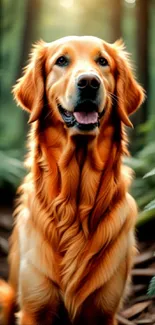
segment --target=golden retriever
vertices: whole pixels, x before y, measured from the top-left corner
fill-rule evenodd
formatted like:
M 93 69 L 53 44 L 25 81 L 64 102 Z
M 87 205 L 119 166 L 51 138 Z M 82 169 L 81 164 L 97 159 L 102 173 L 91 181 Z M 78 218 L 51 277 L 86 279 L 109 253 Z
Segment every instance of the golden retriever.
M 9 257 L 10 269 L 9 285 L 1 280 L 0 297 L 3 324 L 12 324 L 10 320 L 14 305 L 18 301 L 17 325 L 83 324 L 96 325 L 100 324 L 109 325 L 116 324 L 116 313 L 121 303 L 129 276 L 135 249 L 134 229 L 137 212 L 135 201 L 127 191 L 132 179 L 130 170 L 121 163 L 123 155 L 128 154 L 127 143 L 124 126 L 132 126 L 129 116 L 139 107 L 144 98 L 144 91 L 134 78 L 128 58 L 121 41 L 117 41 L 113 44 L 109 44 L 98 38 L 88 36 L 78 37 L 74 36 L 60 39 L 51 43 L 45 43 L 41 40 L 33 49 L 30 61 L 24 72 L 23 77 L 19 79 L 13 91 L 16 100 L 19 105 L 30 113 L 29 123 L 32 123 L 29 139 L 29 156 L 27 160 L 28 174 L 19 190 L 20 196 L 15 218 L 15 224 L 11 240 L 11 249 Z

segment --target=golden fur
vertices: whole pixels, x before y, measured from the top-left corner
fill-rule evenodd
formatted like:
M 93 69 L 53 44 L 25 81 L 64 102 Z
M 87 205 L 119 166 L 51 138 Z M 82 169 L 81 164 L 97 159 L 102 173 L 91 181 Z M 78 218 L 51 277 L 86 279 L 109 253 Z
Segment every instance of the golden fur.
M 20 196 L 15 218 L 15 225 L 11 240 L 11 249 L 9 257 L 10 269 L 10 292 L 6 289 L 6 284 L 1 281 L 0 294 L 0 301 L 3 306 L 3 323 L 8 325 L 11 307 L 16 295 L 19 306 L 18 319 L 18 325 L 38 325 L 58 324 L 96 324 L 115 325 L 115 316 L 123 296 L 128 280 L 135 248 L 134 229 L 137 212 L 136 205 L 133 198 L 128 194 L 128 189 L 131 182 L 131 171 L 121 163 L 123 155 L 128 154 L 126 146 L 127 141 L 123 125 L 132 126 L 129 117 L 139 106 L 142 102 L 144 97 L 143 90 L 135 80 L 122 42 L 118 41 L 111 45 L 95 37 L 67 37 L 51 43 L 38 42 L 33 51 L 30 62 L 25 71 L 23 76 L 18 82 L 13 91 L 18 104 L 30 112 L 29 122 L 32 123 L 29 139 L 29 156 L 27 160 L 27 167 L 30 171 L 19 190 Z M 105 113 L 100 122 L 100 127 L 91 132 L 81 132 L 75 128 L 67 128 L 58 110 L 57 102 L 61 103 L 68 111 L 72 111 L 71 100 L 75 93 L 75 80 L 79 73 L 93 71 L 98 75 L 101 81 L 103 95 L 100 110 L 105 109 Z M 55 59 L 66 52 L 72 59 L 71 64 L 66 68 L 62 68 L 55 65 Z M 108 61 L 108 67 L 99 67 L 94 58 L 100 52 Z M 59 314 L 62 303 L 69 314 L 66 319 Z

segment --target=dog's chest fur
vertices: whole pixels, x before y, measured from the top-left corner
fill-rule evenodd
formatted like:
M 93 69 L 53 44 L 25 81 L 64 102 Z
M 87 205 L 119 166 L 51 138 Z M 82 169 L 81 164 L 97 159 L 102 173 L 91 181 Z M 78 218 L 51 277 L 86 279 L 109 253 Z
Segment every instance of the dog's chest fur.
M 23 196 L 28 208 L 25 212 L 25 223 L 22 219 L 21 243 L 23 236 L 30 238 L 21 250 L 27 251 L 27 258 L 48 277 L 60 287 L 64 302 L 68 310 L 73 314 L 81 305 L 86 298 L 98 288 L 102 286 L 114 272 L 112 264 L 108 262 L 108 254 L 110 249 L 114 259 L 119 250 L 120 257 L 114 264 L 116 269 L 120 262 L 125 257 L 120 253 L 121 249 L 119 245 L 118 234 L 121 242 L 124 241 L 124 245 L 127 245 L 127 238 L 123 237 L 122 229 L 130 226 L 126 219 L 128 211 L 127 201 L 125 197 L 125 189 L 120 194 L 119 187 L 123 185 L 120 175 L 120 160 L 117 151 L 116 145 L 106 147 L 97 149 L 96 147 L 83 145 L 83 149 L 77 148 L 75 141 L 69 141 L 61 152 L 56 146 L 56 142 L 47 149 L 47 146 L 42 146 L 42 153 L 38 148 L 34 146 L 35 162 L 33 173 L 28 176 L 23 188 L 26 186 L 27 198 Z M 115 213 L 111 213 L 111 203 L 113 203 Z M 101 153 L 104 149 L 104 160 L 101 159 Z M 96 272 L 96 279 L 95 284 L 92 280 Z M 40 251 L 39 260 L 37 252 L 38 248 Z M 111 251 L 115 247 L 114 253 Z M 117 204 L 120 200 L 121 205 Z M 116 162 L 116 155 L 118 158 Z

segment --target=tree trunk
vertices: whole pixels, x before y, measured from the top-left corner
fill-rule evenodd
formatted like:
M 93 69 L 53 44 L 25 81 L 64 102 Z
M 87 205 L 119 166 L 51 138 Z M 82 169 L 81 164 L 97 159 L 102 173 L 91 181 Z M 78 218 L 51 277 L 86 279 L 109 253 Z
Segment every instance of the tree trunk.
M 113 42 L 122 37 L 122 28 L 121 24 L 122 20 L 122 0 L 110 0 L 110 14 L 109 19 L 110 37 L 110 42 Z
M 149 52 L 149 32 L 148 34 L 149 28 L 149 7 L 150 1 L 148 0 L 139 0 L 141 1 L 137 1 L 136 13 L 137 17 L 137 55 L 138 71 L 139 79 L 146 92 L 148 98 L 149 84 L 149 56 L 148 58 Z M 137 112 L 136 121 L 135 119 L 136 124 L 142 123 L 146 122 L 146 121 L 148 117 L 148 102 L 146 98 L 142 108 Z
M 17 79 L 21 74 L 21 70 L 22 68 L 26 63 L 28 59 L 28 55 L 32 46 L 32 43 L 37 40 L 36 39 L 37 29 L 37 24 L 39 17 L 40 14 L 41 0 L 27 0 L 27 2 L 25 10 L 24 22 L 21 40 L 21 53 L 17 70 Z
M 37 24 L 39 19 L 41 3 L 41 0 L 27 0 L 26 2 L 24 17 L 24 23 L 22 27 L 20 40 L 21 44 L 20 43 L 21 50 L 20 54 L 19 61 L 17 64 L 16 77 L 15 79 L 17 79 L 21 76 L 22 70 L 22 69 L 26 64 L 28 60 L 28 55 L 32 46 L 32 43 L 36 41 L 37 40 L 36 35 L 37 37 Z M 23 114 L 24 124 L 24 128 L 27 133 L 27 113 Z

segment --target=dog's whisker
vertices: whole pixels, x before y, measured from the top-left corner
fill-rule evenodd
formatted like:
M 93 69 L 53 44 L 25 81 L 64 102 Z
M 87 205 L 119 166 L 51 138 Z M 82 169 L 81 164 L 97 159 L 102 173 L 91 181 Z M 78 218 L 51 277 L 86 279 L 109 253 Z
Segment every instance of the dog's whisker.
M 44 120 L 46 119 L 51 115 L 52 117 L 53 113 L 51 110 L 50 110 L 45 117 Z
M 123 102 L 123 101 L 120 97 L 119 100 L 117 95 L 112 93 L 108 91 L 108 93 L 113 100 L 117 103 L 120 101 L 122 104 Z

